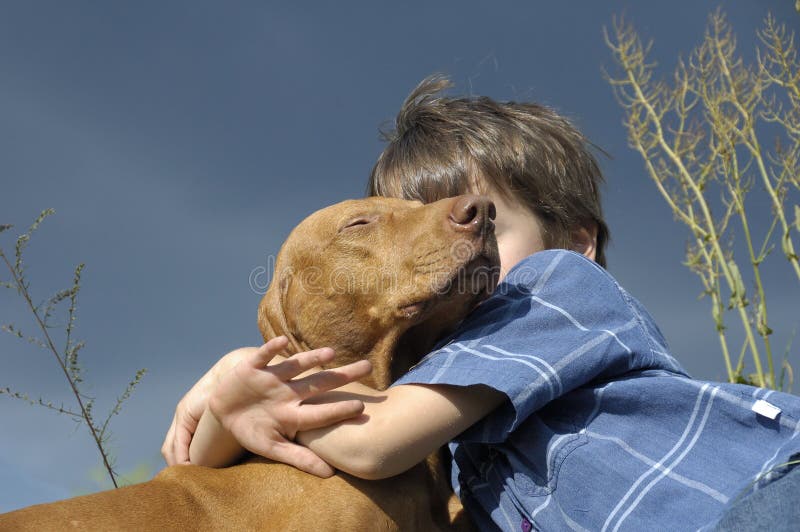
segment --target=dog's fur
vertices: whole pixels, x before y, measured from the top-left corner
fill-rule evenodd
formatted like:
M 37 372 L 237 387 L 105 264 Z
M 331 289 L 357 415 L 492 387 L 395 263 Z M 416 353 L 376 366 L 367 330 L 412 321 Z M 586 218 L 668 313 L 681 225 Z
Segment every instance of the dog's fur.
M 454 329 L 465 314 L 492 291 L 497 279 L 498 260 L 492 221 L 494 207 L 484 197 L 462 196 L 427 205 L 397 199 L 375 198 L 347 201 L 314 213 L 293 231 L 279 253 L 272 282 L 259 307 L 258 323 L 265 340 L 283 334 L 290 339 L 288 354 L 328 345 L 336 350 L 335 366 L 367 357 L 375 370 L 361 382 L 382 390 L 432 348 L 436 340 Z M 365 481 L 340 472 L 325 480 L 258 457 L 224 470 L 185 465 L 166 468 L 149 482 L 0 515 L 0 530 L 62 530 L 66 529 L 117 530 L 167 529 L 182 530 L 431 530 L 470 527 L 435 455 L 403 474 L 380 481 Z

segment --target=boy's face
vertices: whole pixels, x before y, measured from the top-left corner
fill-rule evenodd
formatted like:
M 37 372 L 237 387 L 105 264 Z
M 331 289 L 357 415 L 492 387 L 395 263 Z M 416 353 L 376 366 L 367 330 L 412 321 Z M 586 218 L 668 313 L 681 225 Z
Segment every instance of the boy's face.
M 545 249 L 542 237 L 540 223 L 536 216 L 521 204 L 507 200 L 495 191 L 491 190 L 484 194 L 494 202 L 496 208 L 495 231 L 500 260 L 500 281 L 504 278 L 510 269 L 527 256 Z

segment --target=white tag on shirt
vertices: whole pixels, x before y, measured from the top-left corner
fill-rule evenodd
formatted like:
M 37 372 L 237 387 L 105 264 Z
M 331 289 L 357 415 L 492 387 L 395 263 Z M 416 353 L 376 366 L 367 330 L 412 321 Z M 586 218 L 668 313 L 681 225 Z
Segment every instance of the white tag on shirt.
M 751 410 L 758 414 L 773 420 L 781 413 L 781 409 L 770 403 L 766 401 L 759 399 L 752 405 Z

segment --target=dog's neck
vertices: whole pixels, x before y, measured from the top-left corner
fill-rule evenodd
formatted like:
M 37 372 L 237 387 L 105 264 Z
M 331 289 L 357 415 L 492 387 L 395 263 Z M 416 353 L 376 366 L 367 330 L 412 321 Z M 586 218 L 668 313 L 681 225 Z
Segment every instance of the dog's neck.
M 329 364 L 323 366 L 324 370 L 341 366 L 364 359 L 369 360 L 372 364 L 372 372 L 360 380 L 362 384 L 381 390 L 386 389 L 398 375 L 395 371 L 395 361 L 410 358 L 405 349 L 401 349 L 400 333 L 393 333 L 379 338 L 366 352 L 356 351 L 346 345 L 331 345 L 325 347 L 332 347 L 336 353 L 334 360 Z M 295 340 L 287 349 L 289 355 L 323 346 L 316 346 L 308 345 L 304 342 Z M 404 373 L 410 366 L 406 366 L 400 373 Z
M 322 368 L 329 369 L 345 365 L 359 360 L 366 359 L 372 363 L 373 369 L 370 375 L 360 380 L 362 384 L 381 390 L 385 389 L 397 378 L 404 373 L 427 351 L 423 351 L 419 341 L 414 339 L 408 334 L 403 334 L 404 330 L 392 330 L 385 334 L 375 337 L 366 345 L 357 350 L 353 349 L 351 342 L 344 341 L 337 345 L 311 345 L 301 336 L 285 330 L 272 320 L 268 319 L 261 325 L 265 328 L 262 331 L 265 341 L 282 335 L 288 337 L 289 343 L 284 353 L 288 356 L 321 347 L 332 347 L 336 353 L 334 360 Z

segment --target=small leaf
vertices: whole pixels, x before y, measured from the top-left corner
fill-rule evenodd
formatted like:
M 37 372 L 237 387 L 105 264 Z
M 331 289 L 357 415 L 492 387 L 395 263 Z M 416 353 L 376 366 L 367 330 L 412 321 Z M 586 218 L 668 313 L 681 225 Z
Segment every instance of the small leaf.
M 2 330 L 20 338 L 24 338 L 22 333 L 19 329 L 15 328 L 13 324 L 6 324 L 1 326 L 0 325 L 0 330 Z
M 32 233 L 36 231 L 41 223 L 48 217 L 56 212 L 53 208 L 43 210 L 30 227 L 27 232 L 18 237 L 15 247 L 15 271 L 21 279 L 23 275 L 22 258 L 22 254 L 27 244 L 30 240 Z
M 30 238 L 30 234 L 23 234 L 18 237 L 15 246 L 15 262 L 14 269 L 17 275 L 22 279 L 22 255 L 25 247 Z
M 766 316 L 766 307 L 763 300 L 759 302 L 758 307 L 756 311 L 756 327 L 759 334 L 763 337 L 771 335 L 774 331 L 767 325 Z
M 795 219 L 794 223 L 796 230 L 800 231 L 800 205 L 795 205 L 794 207 L 794 211 Z
M 791 261 L 797 258 L 796 254 L 792 251 L 791 244 L 791 240 L 790 229 L 787 229 L 781 240 L 782 251 L 787 258 Z
M 731 296 L 731 307 L 743 307 L 747 305 L 746 294 L 745 288 L 738 266 L 735 261 L 732 259 L 728 261 L 728 266 L 733 284 Z
M 80 341 L 71 345 L 67 351 L 65 358 L 65 363 L 71 375 L 76 382 L 82 382 L 81 369 L 78 360 L 79 351 L 85 346 L 85 341 Z
M 782 367 L 780 388 L 783 392 L 784 388 L 784 382 L 785 378 L 788 378 L 788 385 L 785 391 L 790 392 L 794 381 L 793 370 L 792 366 L 788 360 L 784 359 L 782 363 Z
M 42 211 L 36 219 L 29 229 L 28 234 L 33 233 L 46 218 L 54 214 L 55 210 L 51 208 Z
M 59 290 L 55 295 L 50 298 L 43 314 L 43 322 L 47 325 L 49 319 L 52 315 L 55 308 L 59 303 L 70 296 L 72 291 L 71 289 Z
M 132 381 L 127 386 L 122 395 L 118 397 L 115 405 L 107 416 L 100 430 L 101 439 L 105 435 L 109 423 L 112 417 L 119 414 L 123 403 L 130 398 L 131 394 L 147 372 L 147 368 L 142 368 L 137 371 Z
M 712 315 L 715 323 L 716 331 L 720 332 L 724 331 L 726 328 L 724 324 L 723 317 L 723 310 L 721 306 L 715 303 L 712 306 Z
M 70 300 L 70 305 L 68 311 L 68 321 L 66 326 L 67 342 L 69 345 L 69 339 L 72 333 L 76 317 L 77 301 L 77 297 L 81 288 L 80 283 L 82 274 L 85 264 L 81 263 L 76 268 L 74 274 L 73 284 L 69 294 Z

